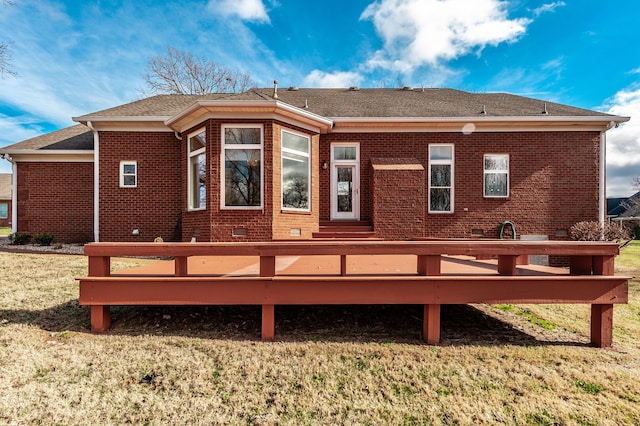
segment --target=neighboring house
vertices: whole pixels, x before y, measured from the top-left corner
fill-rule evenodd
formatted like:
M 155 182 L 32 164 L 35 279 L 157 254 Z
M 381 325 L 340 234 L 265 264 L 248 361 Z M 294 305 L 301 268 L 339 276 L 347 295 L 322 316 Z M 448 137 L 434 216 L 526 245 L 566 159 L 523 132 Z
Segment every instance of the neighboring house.
M 624 221 L 633 220 L 640 220 L 640 191 L 627 198 L 613 198 L 607 199 L 608 207 L 608 213 L 607 213 L 611 220 L 620 220 Z
M 7 227 L 11 226 L 12 208 L 12 174 L 0 174 L 0 227 Z
M 33 233 L 52 232 L 59 241 L 151 241 L 158 236 L 167 240 L 236 241 L 302 240 L 325 236 L 346 236 L 350 233 L 322 233 L 341 229 L 385 239 L 440 238 L 497 238 L 500 223 L 510 220 L 519 236 L 535 239 L 566 239 L 569 227 L 578 221 L 606 219 L 604 133 L 628 118 L 508 94 L 470 93 L 448 89 L 279 89 L 269 89 L 254 89 L 240 94 L 184 95 L 160 95 L 75 118 L 81 124 L 0 149 L 0 153 L 12 159 L 16 176 L 17 217 L 13 222 L 14 230 Z

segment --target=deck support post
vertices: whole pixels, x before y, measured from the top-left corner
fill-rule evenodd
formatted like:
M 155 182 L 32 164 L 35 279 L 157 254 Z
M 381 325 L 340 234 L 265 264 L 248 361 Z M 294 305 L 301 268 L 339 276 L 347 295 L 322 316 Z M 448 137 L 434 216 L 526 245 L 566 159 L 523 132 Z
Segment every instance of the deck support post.
M 593 256 L 588 256 L 572 255 L 569 262 L 570 266 L 570 273 L 573 275 L 592 275 L 593 269 Z
M 611 347 L 613 339 L 613 304 L 593 304 L 591 307 L 591 345 L 602 348 L 605 347 Z
M 440 320 L 441 304 L 424 304 L 423 327 L 423 339 L 427 344 L 436 345 L 440 343 Z
M 346 276 L 347 274 L 347 256 L 345 255 L 340 255 L 340 275 L 342 276 Z
M 106 305 L 91 305 L 91 309 L 90 313 L 91 317 L 91 328 L 92 332 L 97 333 L 102 333 L 106 331 L 110 328 L 111 323 L 111 319 L 110 306 Z
M 273 341 L 275 336 L 275 308 L 273 304 L 262 304 L 262 341 Z

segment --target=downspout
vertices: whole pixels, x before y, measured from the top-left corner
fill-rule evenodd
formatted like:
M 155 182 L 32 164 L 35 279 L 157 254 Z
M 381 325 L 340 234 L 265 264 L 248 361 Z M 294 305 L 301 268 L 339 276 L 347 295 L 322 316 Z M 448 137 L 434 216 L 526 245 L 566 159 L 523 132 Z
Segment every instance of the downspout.
M 17 184 L 17 175 L 18 171 L 17 162 L 12 161 L 11 157 L 7 158 L 7 156 L 3 157 L 12 163 L 12 208 L 11 217 L 12 223 L 11 227 L 12 229 L 12 233 L 18 232 L 18 215 Z
M 606 131 L 615 125 L 613 121 L 606 127 L 608 128 L 600 132 L 600 150 L 599 173 L 599 221 L 603 230 L 606 223 Z M 604 238 L 603 234 L 602 238 Z
M 94 219 L 93 217 L 94 225 L 94 241 L 99 243 L 99 210 L 100 206 L 99 199 L 99 135 L 97 130 L 93 126 L 91 121 L 87 121 L 87 127 L 93 132 L 94 140 Z

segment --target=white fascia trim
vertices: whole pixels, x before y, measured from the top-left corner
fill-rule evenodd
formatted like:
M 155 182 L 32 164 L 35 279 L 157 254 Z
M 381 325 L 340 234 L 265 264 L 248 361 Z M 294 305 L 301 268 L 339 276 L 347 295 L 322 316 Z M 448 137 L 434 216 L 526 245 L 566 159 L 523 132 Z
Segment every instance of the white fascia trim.
M 480 117 L 476 116 L 472 117 L 333 117 L 332 120 L 336 125 L 344 123 L 404 123 L 488 123 L 512 122 L 514 123 L 521 122 L 546 122 L 559 123 L 582 122 L 589 123 L 589 122 L 609 124 L 613 127 L 614 125 L 629 121 L 631 117 L 611 116 L 550 116 L 541 115 L 537 116 L 484 116 Z
M 89 122 L 93 123 L 94 128 L 95 124 L 105 122 L 163 122 L 170 118 L 170 116 L 81 116 L 79 117 L 72 117 L 73 121 L 85 124 Z
M 3 152 L 12 156 L 17 155 L 50 155 L 54 156 L 77 155 L 88 155 L 93 156 L 94 152 L 93 150 L 57 150 L 35 149 L 20 149 L 16 150 L 1 151 Z
M 334 128 L 331 133 L 351 133 L 360 132 L 364 133 L 387 132 L 458 132 L 469 133 L 480 132 L 569 131 L 583 130 L 590 131 L 601 131 L 616 127 L 621 123 L 629 120 L 628 117 L 609 116 L 553 117 L 534 117 L 530 116 L 514 117 L 443 117 L 439 118 L 429 117 L 413 117 L 381 118 L 377 119 L 364 117 L 334 118 Z

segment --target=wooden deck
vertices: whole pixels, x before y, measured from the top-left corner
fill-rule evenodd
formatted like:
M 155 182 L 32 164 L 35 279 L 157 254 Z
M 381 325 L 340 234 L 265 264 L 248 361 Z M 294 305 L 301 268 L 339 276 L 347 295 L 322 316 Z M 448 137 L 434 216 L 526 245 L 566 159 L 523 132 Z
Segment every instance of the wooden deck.
M 273 340 L 275 336 L 274 306 L 292 304 L 424 304 L 423 336 L 426 342 L 436 344 L 440 339 L 440 305 L 472 303 L 591 303 L 591 343 L 600 347 L 612 346 L 613 304 L 628 303 L 628 277 L 613 276 L 615 256 L 618 252 L 618 245 L 609 243 L 508 241 L 314 241 L 310 242 L 247 243 L 94 243 L 85 246 L 85 254 L 89 259 L 89 276 L 80 278 L 80 304 L 91 306 L 91 324 L 93 332 L 105 332 L 110 326 L 110 305 L 178 305 L 253 304 L 262 306 L 262 340 Z M 259 263 L 257 273 L 232 276 L 208 272 L 188 265 L 197 256 L 254 256 Z M 134 274 L 123 272 L 115 274 L 110 273 L 110 259 L 117 256 L 160 256 L 174 258 L 173 270 L 161 274 L 145 272 Z M 285 275 L 277 273 L 276 262 L 277 257 L 308 257 L 312 256 L 333 256 L 339 264 L 334 273 L 301 273 Z M 402 271 L 349 271 L 347 257 L 363 255 L 374 256 L 402 255 L 414 262 L 412 266 L 405 264 Z M 444 255 L 460 255 L 497 258 L 497 264 L 484 263 L 485 267 L 473 272 L 441 273 Z M 569 270 L 540 271 L 517 268 L 518 260 L 537 254 L 569 256 L 571 265 Z

